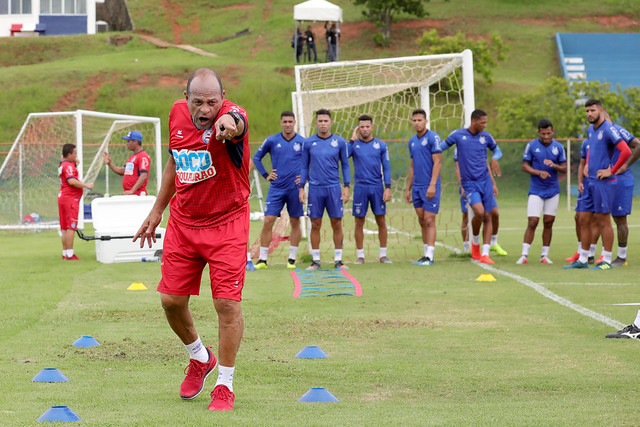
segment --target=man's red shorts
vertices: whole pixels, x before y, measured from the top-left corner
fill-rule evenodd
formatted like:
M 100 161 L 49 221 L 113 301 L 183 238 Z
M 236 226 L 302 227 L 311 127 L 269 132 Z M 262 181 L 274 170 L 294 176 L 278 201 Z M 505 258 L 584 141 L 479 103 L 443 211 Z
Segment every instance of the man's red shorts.
M 58 201 L 60 230 L 76 230 L 77 228 L 79 209 L 79 203 L 78 199 L 63 197 L 58 196 Z
M 183 227 L 170 219 L 167 228 L 163 245 L 163 253 L 161 267 L 162 278 L 157 289 L 161 293 L 177 295 L 199 295 L 202 273 L 205 265 L 209 264 L 212 295 L 213 297 L 241 301 L 241 293 L 244 284 L 247 246 L 249 230 L 249 207 L 240 217 L 214 228 L 196 229 Z

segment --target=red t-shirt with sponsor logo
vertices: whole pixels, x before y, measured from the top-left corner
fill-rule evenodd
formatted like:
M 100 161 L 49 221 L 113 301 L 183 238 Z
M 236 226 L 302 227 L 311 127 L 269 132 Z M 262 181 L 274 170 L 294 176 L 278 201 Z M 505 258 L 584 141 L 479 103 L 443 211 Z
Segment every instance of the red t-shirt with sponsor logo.
M 124 166 L 124 174 L 122 183 L 123 189 L 126 191 L 132 189 L 138 179 L 140 174 L 144 172 L 149 173 L 150 165 L 150 159 L 146 151 L 143 150 L 139 152 L 131 155 Z M 140 195 L 143 190 L 146 194 L 146 188 L 148 181 L 148 175 L 143 185 L 133 194 Z
M 58 198 L 64 197 L 72 199 L 78 199 L 82 197 L 83 190 L 82 188 L 74 187 L 69 184 L 68 180 L 72 178 L 79 180 L 79 174 L 74 161 L 64 160 L 59 164 L 58 172 L 61 182 L 60 192 L 59 193 Z
M 185 99 L 175 101 L 169 116 L 169 150 L 176 163 L 176 194 L 172 199 L 170 205 L 171 218 L 184 226 L 193 228 L 214 227 L 237 218 L 246 213 L 250 188 L 248 176 L 248 168 L 250 153 L 248 138 L 248 124 L 246 110 L 225 99 L 215 121 L 226 112 L 234 111 L 241 115 L 245 125 L 245 133 L 234 140 L 216 140 L 214 129 L 198 130 L 193 122 Z

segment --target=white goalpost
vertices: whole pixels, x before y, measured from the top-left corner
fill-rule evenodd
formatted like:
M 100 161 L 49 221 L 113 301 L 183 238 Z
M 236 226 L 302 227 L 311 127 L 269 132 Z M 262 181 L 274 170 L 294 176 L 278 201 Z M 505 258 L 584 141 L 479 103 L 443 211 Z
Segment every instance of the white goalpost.
M 160 187 L 162 172 L 161 128 L 160 118 L 78 110 L 66 112 L 46 112 L 29 114 L 0 168 L 0 230 L 27 230 L 58 229 L 57 195 L 60 187 L 58 168 L 61 158 L 62 146 L 67 143 L 74 143 L 77 149 L 79 178 L 85 182 L 94 182 L 94 188 L 90 193 L 85 190 L 79 214 L 79 229 L 83 226 L 84 214 L 83 204 L 85 197 L 105 197 L 122 192 L 122 177 L 112 173 L 103 161 L 103 152 L 108 151 L 115 165 L 124 165 L 130 154 L 122 137 L 133 129 L 143 134 L 142 146 L 152 160 L 147 188 L 148 194 L 155 194 Z

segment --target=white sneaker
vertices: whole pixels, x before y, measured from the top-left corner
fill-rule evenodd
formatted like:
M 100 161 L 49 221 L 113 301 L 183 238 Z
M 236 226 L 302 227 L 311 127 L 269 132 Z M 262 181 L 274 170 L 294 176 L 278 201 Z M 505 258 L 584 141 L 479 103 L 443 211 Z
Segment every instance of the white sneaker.
M 553 264 L 553 262 L 547 257 L 549 256 L 542 256 L 540 260 L 541 263 L 549 264 Z
M 516 261 L 516 264 L 527 264 L 528 261 L 527 256 L 523 255 Z

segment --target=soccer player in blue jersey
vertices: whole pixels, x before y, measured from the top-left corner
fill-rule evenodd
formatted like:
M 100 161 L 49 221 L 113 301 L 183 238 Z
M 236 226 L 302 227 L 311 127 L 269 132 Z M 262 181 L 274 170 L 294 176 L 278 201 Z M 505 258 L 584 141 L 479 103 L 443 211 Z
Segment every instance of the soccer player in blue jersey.
M 408 145 L 411 161 L 408 176 L 406 194 L 406 203 L 412 202 L 420 224 L 425 255 L 413 263 L 422 266 L 428 266 L 434 264 L 434 254 L 436 237 L 437 233 L 435 219 L 439 211 L 441 190 L 440 185 L 441 155 L 441 139 L 437 133 L 427 129 L 428 120 L 424 109 L 417 109 L 412 112 L 412 124 L 416 134 L 409 139 Z
M 544 213 L 543 222 L 542 249 L 540 262 L 549 264 L 553 263 L 548 257 L 552 234 L 552 228 L 558 209 L 560 189 L 558 178 L 558 173 L 566 173 L 567 168 L 565 150 L 560 142 L 553 140 L 554 130 L 551 121 L 547 119 L 541 119 L 538 123 L 538 138 L 529 142 L 525 149 L 522 164 L 522 170 L 531 175 L 527 209 L 528 223 L 524 236 L 521 256 L 515 264 L 527 264 L 529 250 L 535 235 L 535 231 L 540 219 L 541 213 Z
M 579 259 L 562 268 L 588 268 L 588 254 L 592 233 L 590 225 L 593 219 L 598 225 L 603 244 L 603 260 L 591 269 L 604 270 L 611 269 L 611 253 L 614 237 L 610 219 L 613 200 L 617 184 L 617 176 L 621 167 L 631 155 L 631 151 L 617 129 L 605 120 L 605 114 L 601 102 L 596 99 L 590 99 L 585 104 L 586 117 L 590 124 L 587 131 L 589 148 L 586 164 L 587 171 L 590 179 L 588 185 L 584 188 L 585 196 L 585 212 L 580 212 L 579 217 L 582 248 Z M 612 165 L 613 150 L 621 151 L 618 160 Z
M 575 214 L 574 219 L 577 238 L 577 250 L 574 255 L 565 259 L 566 262 L 574 262 L 578 260 L 580 256 L 580 252 L 582 248 L 580 224 L 580 212 L 586 211 L 585 204 L 585 198 L 586 194 L 583 189 L 588 185 L 589 178 L 587 174 L 585 174 L 585 170 L 587 155 L 589 148 L 589 143 L 588 138 L 582 141 L 580 153 L 581 153 L 581 159 L 578 168 L 578 197 L 576 201 Z
M 253 162 L 258 172 L 271 184 L 266 198 L 264 224 L 261 232 L 259 260 L 255 265 L 256 269 L 267 269 L 269 246 L 272 240 L 272 228 L 286 203 L 291 225 L 290 246 L 287 268 L 296 269 L 295 261 L 301 236 L 300 218 L 304 215 L 303 206 L 299 199 L 298 183 L 302 166 L 302 147 L 304 138 L 295 132 L 295 117 L 293 112 L 284 110 L 281 114 L 280 124 L 283 132 L 270 136 L 266 139 L 253 157 Z M 267 153 L 270 153 L 272 168 L 271 172 L 267 172 L 263 164 L 262 160 Z
M 342 225 L 343 209 L 343 203 L 347 203 L 349 199 L 350 172 L 346 140 L 341 137 L 331 133 L 332 120 L 330 111 L 326 109 L 321 109 L 316 112 L 316 123 L 317 133 L 305 139 L 303 146 L 302 166 L 299 185 L 299 199 L 301 203 L 305 203 L 306 195 L 304 189 L 305 184 L 309 181 L 309 191 L 307 207 L 307 214 L 311 222 L 310 238 L 312 250 L 312 263 L 306 270 L 313 271 L 321 268 L 320 255 L 320 232 L 322 225 L 322 218 L 326 208 L 331 224 L 335 249 L 334 256 L 334 267 L 339 270 L 348 268 L 342 261 L 343 233 Z M 342 170 L 344 189 L 340 189 L 340 165 Z
M 441 145 L 443 151 L 454 145 L 457 147 L 457 158 L 459 166 L 462 189 L 465 193 L 469 204 L 473 212 L 472 224 L 472 258 L 483 263 L 491 264 L 495 263 L 489 256 L 492 231 L 491 212 L 496 206 L 494 195 L 494 186 L 490 174 L 490 170 L 497 176 L 501 175 L 498 161 L 501 157 L 502 153 L 494 139 L 489 133 L 485 131 L 488 121 L 487 113 L 481 110 L 474 110 L 471 115 L 471 122 L 470 127 L 453 131 Z M 487 167 L 487 148 L 493 151 L 490 168 Z M 480 247 L 480 227 L 483 227 L 483 240 L 482 251 Z
M 378 230 L 378 235 L 380 244 L 379 259 L 380 263 L 392 263 L 387 255 L 386 203 L 391 199 L 391 174 L 389 156 L 386 143 L 373 137 L 373 119 L 367 115 L 361 115 L 358 120 L 358 126 L 354 129 L 352 137 L 347 146 L 349 157 L 353 157 L 354 173 L 354 188 L 352 214 L 355 220 L 355 237 L 357 254 L 356 265 L 365 263 L 364 238 L 364 224 L 369 205 L 374 215 Z

